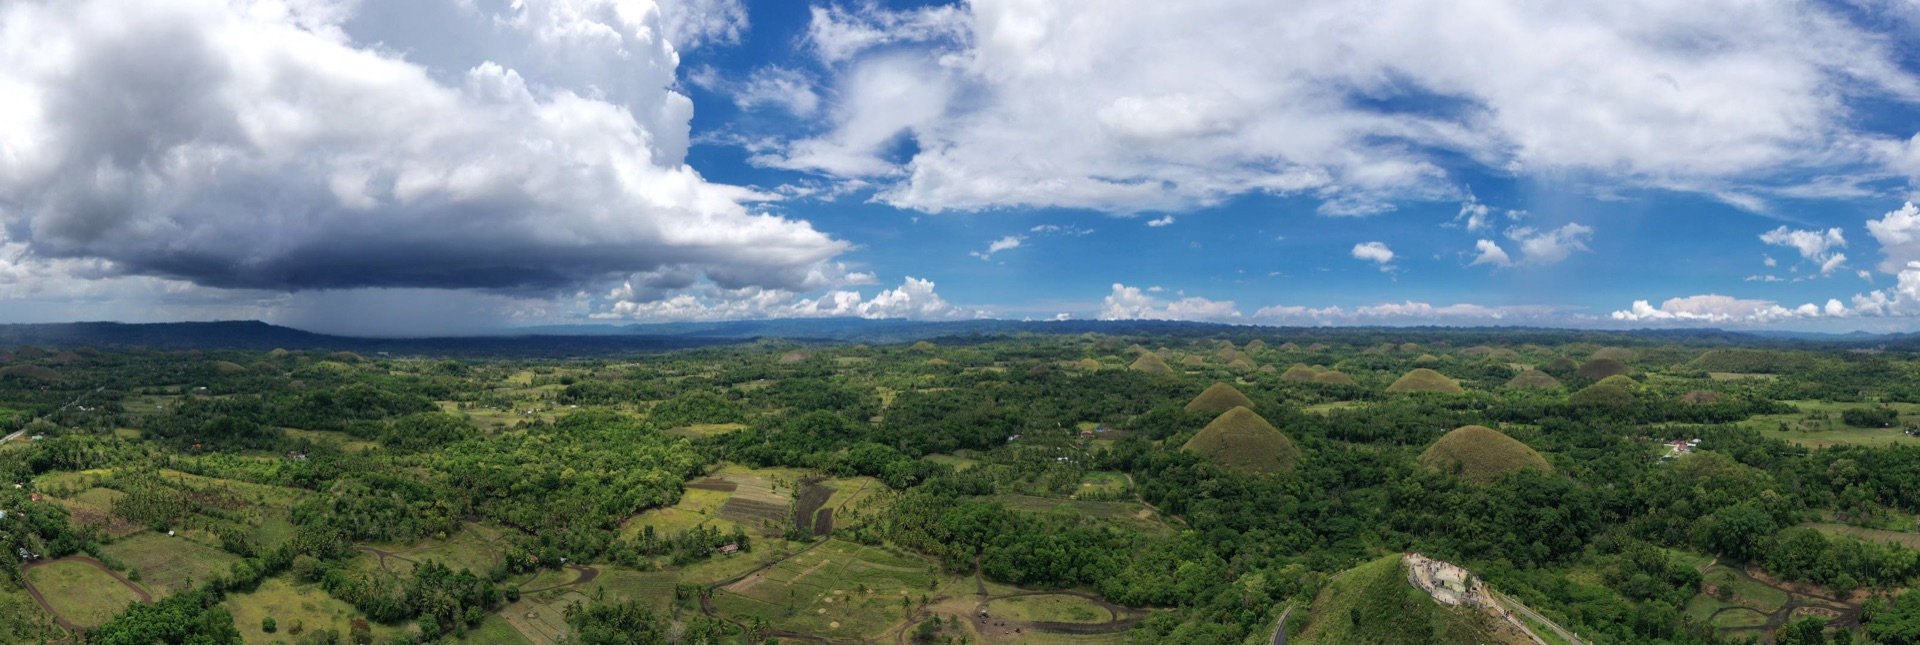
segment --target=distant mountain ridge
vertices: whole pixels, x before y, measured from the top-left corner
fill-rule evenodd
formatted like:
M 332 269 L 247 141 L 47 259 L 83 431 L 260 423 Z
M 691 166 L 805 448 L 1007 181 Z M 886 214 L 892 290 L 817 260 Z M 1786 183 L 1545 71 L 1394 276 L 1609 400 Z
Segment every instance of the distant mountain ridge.
M 90 322 L 0 325 L 0 347 L 39 345 L 62 347 L 145 347 L 157 349 L 318 349 L 405 354 L 504 356 L 582 356 L 650 352 L 776 339 L 803 344 L 895 344 L 929 340 L 949 344 L 967 344 L 1007 335 L 1074 335 L 1083 334 L 1227 337 L 1243 343 L 1255 338 L 1282 336 L 1336 343 L 1371 344 L 1414 336 L 1440 336 L 1458 346 L 1489 343 L 1512 344 L 1547 338 L 1634 344 L 1679 343 L 1698 346 L 1873 346 L 1902 351 L 1920 350 L 1920 338 L 1913 335 L 1821 334 L 1782 332 L 1733 332 L 1715 329 L 1609 331 L 1511 327 L 1267 327 L 1179 321 L 1127 320 L 1016 321 L 995 319 L 932 322 L 891 319 L 823 318 L 598 325 L 560 325 L 504 329 L 484 336 L 401 338 L 366 338 L 322 334 L 255 321 L 156 323 Z

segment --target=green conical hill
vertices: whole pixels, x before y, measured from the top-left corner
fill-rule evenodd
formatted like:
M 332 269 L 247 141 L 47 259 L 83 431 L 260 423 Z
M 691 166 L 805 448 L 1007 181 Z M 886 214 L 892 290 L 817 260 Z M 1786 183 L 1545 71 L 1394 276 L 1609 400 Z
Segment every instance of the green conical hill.
M 1321 371 L 1314 367 L 1301 364 L 1295 364 L 1284 372 L 1281 377 L 1283 380 L 1303 382 L 1310 382 Z
M 1444 375 L 1427 368 L 1416 368 L 1397 380 L 1387 388 L 1387 392 L 1434 392 L 1456 394 L 1465 392 L 1460 385 Z
M 1155 374 L 1170 374 L 1174 372 L 1158 354 L 1147 352 L 1142 354 L 1129 366 L 1130 370 L 1145 372 Z
M 1457 467 L 1462 478 L 1479 483 L 1490 483 L 1505 473 L 1530 468 L 1552 473 L 1551 465 L 1538 453 L 1524 444 L 1494 429 L 1478 425 L 1468 425 L 1449 432 L 1438 440 L 1421 455 L 1423 465 L 1450 473 Z
M 1518 389 L 1547 389 L 1561 387 L 1561 383 L 1551 375 L 1534 369 L 1528 369 L 1523 371 L 1506 383 L 1506 387 Z
M 1299 450 L 1289 438 L 1247 407 L 1236 407 L 1222 414 L 1182 446 L 1182 450 L 1193 451 L 1228 469 L 1251 473 L 1272 473 L 1290 471 L 1299 460 Z
M 1623 362 L 1617 359 L 1607 358 L 1596 358 L 1581 366 L 1576 373 L 1583 378 L 1597 381 L 1614 375 L 1628 375 L 1632 374 L 1632 369 Z
M 1185 406 L 1185 410 L 1191 412 L 1223 412 L 1238 407 L 1255 408 L 1253 401 L 1229 384 L 1221 382 L 1212 385 Z
M 1324 370 L 1313 375 L 1312 382 L 1320 384 L 1335 385 L 1354 385 L 1355 381 L 1347 375 L 1338 371 L 1332 370 Z

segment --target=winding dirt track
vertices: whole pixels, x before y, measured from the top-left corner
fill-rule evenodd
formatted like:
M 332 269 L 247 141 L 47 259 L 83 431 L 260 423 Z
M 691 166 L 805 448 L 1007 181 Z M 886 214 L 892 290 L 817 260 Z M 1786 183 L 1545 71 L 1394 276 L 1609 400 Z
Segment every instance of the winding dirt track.
M 46 599 L 25 574 L 28 570 L 60 562 L 77 562 L 89 565 L 110 576 L 133 592 L 142 603 L 153 604 L 153 599 L 150 594 L 117 572 L 112 570 L 98 560 L 85 556 L 71 556 L 64 558 L 49 560 L 43 560 L 20 566 L 22 584 L 34 600 L 39 603 L 46 612 L 53 617 L 56 624 L 62 628 L 77 636 L 83 636 L 85 628 L 70 622 L 53 609 Z
M 1787 600 L 1778 609 L 1771 613 L 1744 606 L 1723 607 L 1714 611 L 1706 620 L 1709 624 L 1722 613 L 1733 611 L 1751 611 L 1768 618 L 1764 625 L 1749 627 L 1723 628 L 1725 632 L 1743 635 L 1761 635 L 1772 634 L 1793 619 L 1797 610 L 1805 608 L 1831 611 L 1837 615 L 1827 624 L 1836 627 L 1855 627 L 1860 625 L 1860 610 L 1858 606 L 1828 594 L 1805 591 L 1802 585 L 1785 586 L 1760 579 L 1754 576 L 1744 567 L 1729 567 L 1741 580 L 1779 590 L 1787 595 Z M 1716 560 L 1706 566 L 1711 567 Z

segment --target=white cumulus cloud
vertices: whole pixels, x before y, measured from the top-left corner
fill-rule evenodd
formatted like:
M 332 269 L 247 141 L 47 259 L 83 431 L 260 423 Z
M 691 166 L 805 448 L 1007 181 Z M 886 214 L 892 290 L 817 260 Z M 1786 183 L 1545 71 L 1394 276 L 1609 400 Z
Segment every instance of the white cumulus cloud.
M 824 133 L 795 141 L 763 162 L 883 181 L 880 201 L 931 212 L 1024 206 L 1179 211 L 1254 192 L 1319 198 L 1323 214 L 1361 215 L 1390 210 L 1399 201 L 1460 199 L 1464 193 L 1440 162 L 1462 159 L 1497 172 L 1596 175 L 1636 186 L 1697 192 L 1757 210 L 1807 175 L 1823 177 L 1866 166 L 1920 168 L 1906 140 L 1856 129 L 1851 100 L 1862 97 L 1920 98 L 1920 84 L 1902 65 L 1901 40 L 1826 4 L 1789 2 L 1593 0 L 1567 2 L 1396 0 L 1366 3 L 1325 0 L 1290 1 L 1283 10 L 1237 2 L 975 0 L 962 4 L 893 12 L 865 2 L 815 7 L 806 43 L 838 77 Z M 897 101 L 876 95 L 863 80 L 887 69 L 903 70 Z M 1426 111 L 1379 107 L 1402 101 L 1444 101 L 1448 110 Z M 886 157 L 896 137 L 912 139 L 916 152 L 906 160 Z
M 1111 292 L 1105 299 L 1098 317 L 1103 320 L 1145 319 L 1223 322 L 1241 319 L 1242 315 L 1233 301 L 1215 301 L 1200 297 L 1188 296 L 1170 300 L 1151 295 L 1149 291 L 1114 282 Z
M 1376 241 L 1355 244 L 1350 253 L 1354 258 L 1377 263 L 1385 269 L 1394 258 L 1395 254 L 1386 244 Z
M 1486 264 L 1497 267 L 1506 267 L 1512 264 L 1510 257 L 1495 241 L 1486 239 L 1481 239 L 1476 242 L 1477 256 L 1468 266 L 1473 266 Z
M 1566 259 L 1575 251 L 1587 251 L 1586 240 L 1590 239 L 1595 230 L 1591 227 L 1576 223 L 1569 223 L 1557 228 L 1543 231 L 1530 227 L 1516 227 L 1507 232 L 1508 238 L 1517 243 L 1524 262 L 1539 265 L 1555 264 Z
M 1782 226 L 1760 235 L 1760 240 L 1769 245 L 1788 247 L 1796 250 L 1804 260 L 1817 266 L 1820 275 L 1829 275 L 1844 264 L 1847 256 L 1834 250 L 1848 246 L 1841 228 L 1830 228 L 1824 231 L 1814 230 L 1795 230 Z

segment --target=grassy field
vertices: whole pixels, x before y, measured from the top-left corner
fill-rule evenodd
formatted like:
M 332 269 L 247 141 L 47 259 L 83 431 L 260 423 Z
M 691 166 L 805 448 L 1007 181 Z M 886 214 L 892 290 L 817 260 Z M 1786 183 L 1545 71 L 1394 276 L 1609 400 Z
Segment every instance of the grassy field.
M 1736 380 L 1766 380 L 1770 381 L 1778 378 L 1778 375 L 1771 374 L 1751 373 L 1717 372 L 1710 372 L 1709 377 L 1713 380 L 1719 381 Z
M 549 597 L 545 594 L 523 596 L 521 600 L 507 606 L 499 614 L 508 624 L 528 642 L 538 645 L 554 645 L 569 635 L 563 612 L 568 603 L 577 600 L 585 605 L 590 599 L 573 592 L 565 592 Z
M 602 569 L 596 580 L 580 587 L 582 593 L 597 597 L 602 593 L 610 600 L 625 599 L 638 600 L 660 610 L 666 607 L 673 601 L 674 587 L 679 578 L 675 573 L 662 571 L 641 572 L 622 568 Z
M 291 631 L 297 623 L 306 631 L 332 629 L 343 637 L 349 632 L 352 620 L 361 616 L 352 606 L 329 595 L 316 585 L 290 583 L 281 576 L 264 580 L 252 593 L 230 595 L 225 602 L 245 643 L 262 643 L 291 639 Z M 402 630 L 377 623 L 371 623 L 376 639 L 384 640 Z M 273 617 L 277 624 L 277 632 L 269 635 L 261 629 L 262 618 Z
M 476 523 L 468 523 L 458 532 L 444 541 L 431 541 L 406 552 L 405 557 L 421 562 L 436 560 L 457 571 L 464 568 L 483 576 L 498 562 L 505 557 L 507 545 L 500 528 Z
M 1704 581 L 1709 584 L 1729 589 L 1733 592 L 1732 603 L 1756 609 L 1762 612 L 1769 613 L 1776 611 L 1787 602 L 1788 597 L 1785 591 L 1734 575 L 1729 582 L 1728 574 L 1733 571 L 1728 566 L 1716 564 L 1703 572 Z
M 1723 628 L 1731 628 L 1754 627 L 1765 625 L 1768 620 L 1768 615 L 1746 607 L 1738 607 L 1718 614 L 1711 622 L 1713 626 Z
M 1001 495 L 994 497 L 1015 510 L 1038 513 L 1048 513 L 1061 512 L 1074 514 L 1115 525 L 1163 535 L 1171 532 L 1172 528 L 1162 522 L 1154 512 L 1138 502 L 1128 501 L 1087 501 L 1037 497 L 1021 495 Z
M 1869 407 L 1880 404 L 1860 403 L 1842 403 L 1806 400 L 1783 401 L 1797 407 L 1801 411 L 1796 413 L 1755 416 L 1737 424 L 1761 432 L 1768 437 L 1778 437 L 1808 447 L 1821 447 L 1842 444 L 1885 445 L 1900 443 L 1920 443 L 1920 437 L 1906 436 L 1901 428 L 1908 423 L 1920 422 L 1920 404 L 1900 403 L 1885 404 L 1899 411 L 1899 422 L 1892 428 L 1856 428 L 1845 425 L 1841 420 L 1841 414 L 1845 409 Z M 1778 431 L 1782 424 L 1789 428 L 1786 432 Z
M 529 644 L 533 642 L 518 631 L 509 621 L 499 614 L 493 614 L 485 617 L 479 626 L 468 631 L 463 642 L 487 644 L 491 645 L 495 644 L 508 645 Z
M 965 470 L 980 463 L 974 459 L 943 454 L 929 454 L 922 458 L 925 460 L 950 466 L 957 470 Z
M 26 576 L 61 618 L 84 627 L 93 627 L 104 623 L 138 600 L 135 592 L 108 574 L 87 563 L 75 561 L 57 561 L 27 570 Z
M 724 588 L 713 597 L 716 607 L 736 618 L 764 618 L 777 628 L 844 638 L 873 638 L 903 619 L 902 598 L 915 608 L 921 595 L 933 595 L 936 587 L 954 577 L 932 574 L 929 562 L 882 549 L 835 540 L 788 560 L 763 573 L 757 573 Z
M 170 537 L 160 532 L 144 532 L 101 548 L 103 552 L 126 563 L 130 570 L 137 570 L 141 576 L 140 584 L 154 595 L 156 599 L 189 589 L 213 575 L 228 573 L 231 564 L 241 559 L 217 548 L 183 537 Z
M 733 521 L 718 518 L 720 510 L 732 496 L 732 492 L 688 488 L 683 492 L 681 500 L 671 507 L 653 509 L 642 513 L 629 520 L 622 532 L 623 536 L 629 538 L 639 534 L 644 526 L 651 525 L 659 535 L 671 535 L 685 531 L 703 523 L 713 525 L 725 532 L 731 532 L 736 525 Z
M 1813 529 L 1830 536 L 1844 536 L 1878 543 L 1893 542 L 1910 549 L 1920 549 L 1920 533 L 1905 532 L 1871 529 L 1831 523 L 1807 523 L 1800 526 Z
M 1109 610 L 1080 597 L 1062 594 L 1045 594 L 991 600 L 987 606 L 990 615 L 1010 620 L 1096 624 L 1110 622 L 1116 618 Z
M 694 439 L 723 434 L 747 428 L 746 424 L 734 423 L 723 423 L 719 424 L 699 424 L 666 430 L 666 433 L 675 436 Z
M 295 529 L 285 511 L 269 513 L 255 529 L 255 537 L 265 549 L 274 549 L 288 541 L 294 536 Z
M 343 432 L 333 431 L 322 431 L 304 430 L 292 428 L 282 428 L 283 433 L 290 439 L 303 439 L 319 445 L 334 445 L 347 452 L 363 452 L 379 447 L 378 442 L 358 438 Z
M 1125 489 L 1126 478 L 1118 472 L 1100 471 L 1094 471 L 1086 474 L 1083 478 L 1079 489 L 1075 494 L 1075 498 L 1110 498 Z
M 1314 413 L 1325 414 L 1331 411 L 1353 409 L 1366 404 L 1364 402 L 1356 401 L 1338 401 L 1333 402 L 1317 404 L 1305 407 L 1304 411 Z

